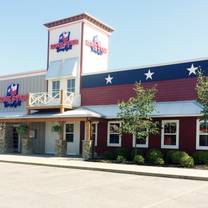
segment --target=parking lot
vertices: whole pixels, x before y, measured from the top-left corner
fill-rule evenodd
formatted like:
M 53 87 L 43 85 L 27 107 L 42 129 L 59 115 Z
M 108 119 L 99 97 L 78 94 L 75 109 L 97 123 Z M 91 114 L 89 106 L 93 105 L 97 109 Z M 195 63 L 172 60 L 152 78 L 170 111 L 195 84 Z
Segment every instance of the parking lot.
M 208 182 L 191 180 L 173 179 L 154 177 L 112 173 L 59 168 L 25 165 L 4 163 L 0 163 L 0 208 L 12 207 L 49 208 L 69 208 L 73 207 L 80 208 L 106 208 L 117 207 L 121 208 L 146 207 L 166 207 L 164 208 L 179 207 L 208 207 Z

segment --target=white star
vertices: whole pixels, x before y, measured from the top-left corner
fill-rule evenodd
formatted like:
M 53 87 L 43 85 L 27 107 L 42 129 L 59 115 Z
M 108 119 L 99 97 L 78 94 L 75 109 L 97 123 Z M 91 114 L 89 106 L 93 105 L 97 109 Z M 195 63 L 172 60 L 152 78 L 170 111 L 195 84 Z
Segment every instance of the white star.
M 152 81 L 152 74 L 153 76 L 154 72 L 152 72 L 151 73 L 150 68 L 147 73 L 144 73 L 146 77 L 146 80 L 151 79 Z
M 196 70 L 200 67 L 194 67 L 193 63 L 190 68 L 187 68 L 187 69 L 189 72 L 189 76 L 192 74 L 196 75 Z
M 106 84 L 109 84 L 107 83 L 112 84 L 112 79 L 114 78 L 110 76 L 110 74 L 107 75 L 109 76 L 105 78 L 106 82 Z

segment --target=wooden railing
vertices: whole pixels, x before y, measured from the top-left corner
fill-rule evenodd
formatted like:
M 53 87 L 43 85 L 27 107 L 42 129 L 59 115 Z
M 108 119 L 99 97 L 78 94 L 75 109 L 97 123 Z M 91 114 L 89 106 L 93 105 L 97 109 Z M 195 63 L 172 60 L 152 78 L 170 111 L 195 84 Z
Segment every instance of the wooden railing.
M 54 106 L 72 106 L 74 95 L 74 93 L 61 90 L 61 91 L 58 92 L 52 95 L 47 92 L 31 93 L 29 95 L 28 105 L 29 109 L 31 106 L 32 108 L 36 107 L 40 107 L 47 106 L 45 107 Z

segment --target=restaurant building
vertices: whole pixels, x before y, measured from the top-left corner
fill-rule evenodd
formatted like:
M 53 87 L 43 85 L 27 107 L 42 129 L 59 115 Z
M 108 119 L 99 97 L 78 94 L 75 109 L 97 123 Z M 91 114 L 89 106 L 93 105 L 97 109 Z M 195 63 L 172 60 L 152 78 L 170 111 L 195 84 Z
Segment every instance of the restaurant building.
M 197 150 L 208 150 L 207 132 L 203 130 L 204 122 L 199 120 L 201 113 L 201 107 L 196 101 L 196 72 L 201 69 L 207 76 L 208 72 L 208 59 L 201 59 L 174 63 L 114 70 L 108 70 L 109 38 L 114 29 L 88 14 L 84 13 L 75 16 L 45 24 L 48 30 L 48 46 L 47 69 L 40 71 L 34 71 L 0 77 L 0 152 L 4 153 L 11 152 L 46 154 L 67 155 L 81 155 L 86 159 L 90 158 L 92 150 L 98 155 L 102 155 L 107 151 L 112 151 L 119 147 L 132 149 L 136 141 L 137 147 L 142 148 L 180 149 L 191 153 Z M 144 141 L 135 140 L 134 135 L 120 135 L 117 131 L 122 122 L 117 115 L 119 102 L 127 100 L 134 95 L 134 83 L 140 81 L 147 88 L 156 86 L 158 91 L 156 97 L 156 110 L 151 116 L 162 124 L 161 132 L 155 136 L 151 136 Z M 23 134 L 18 134 L 18 126 L 25 126 L 29 129 Z M 54 132 L 56 126 L 58 130 Z

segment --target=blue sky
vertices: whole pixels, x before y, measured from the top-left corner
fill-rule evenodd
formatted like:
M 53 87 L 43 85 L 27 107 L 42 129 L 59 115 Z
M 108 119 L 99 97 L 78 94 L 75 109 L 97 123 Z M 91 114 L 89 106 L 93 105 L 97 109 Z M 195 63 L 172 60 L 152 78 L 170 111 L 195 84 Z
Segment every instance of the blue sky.
M 118 0 L 104 0 L 106 1 L 93 0 L 16 0 L 1 1 L 0 14 L 0 24 L 1 28 L 0 39 L 0 74 L 4 74 L 27 71 L 42 69 L 46 69 L 47 47 L 47 31 L 42 24 L 50 21 L 67 17 L 84 12 L 88 12 L 99 19 L 115 28 L 110 41 L 110 49 L 109 68 L 122 68 L 138 66 L 199 58 L 208 57 L 208 0 L 174 0 L 170 1 L 164 0 L 132 0 L 128 1 Z

